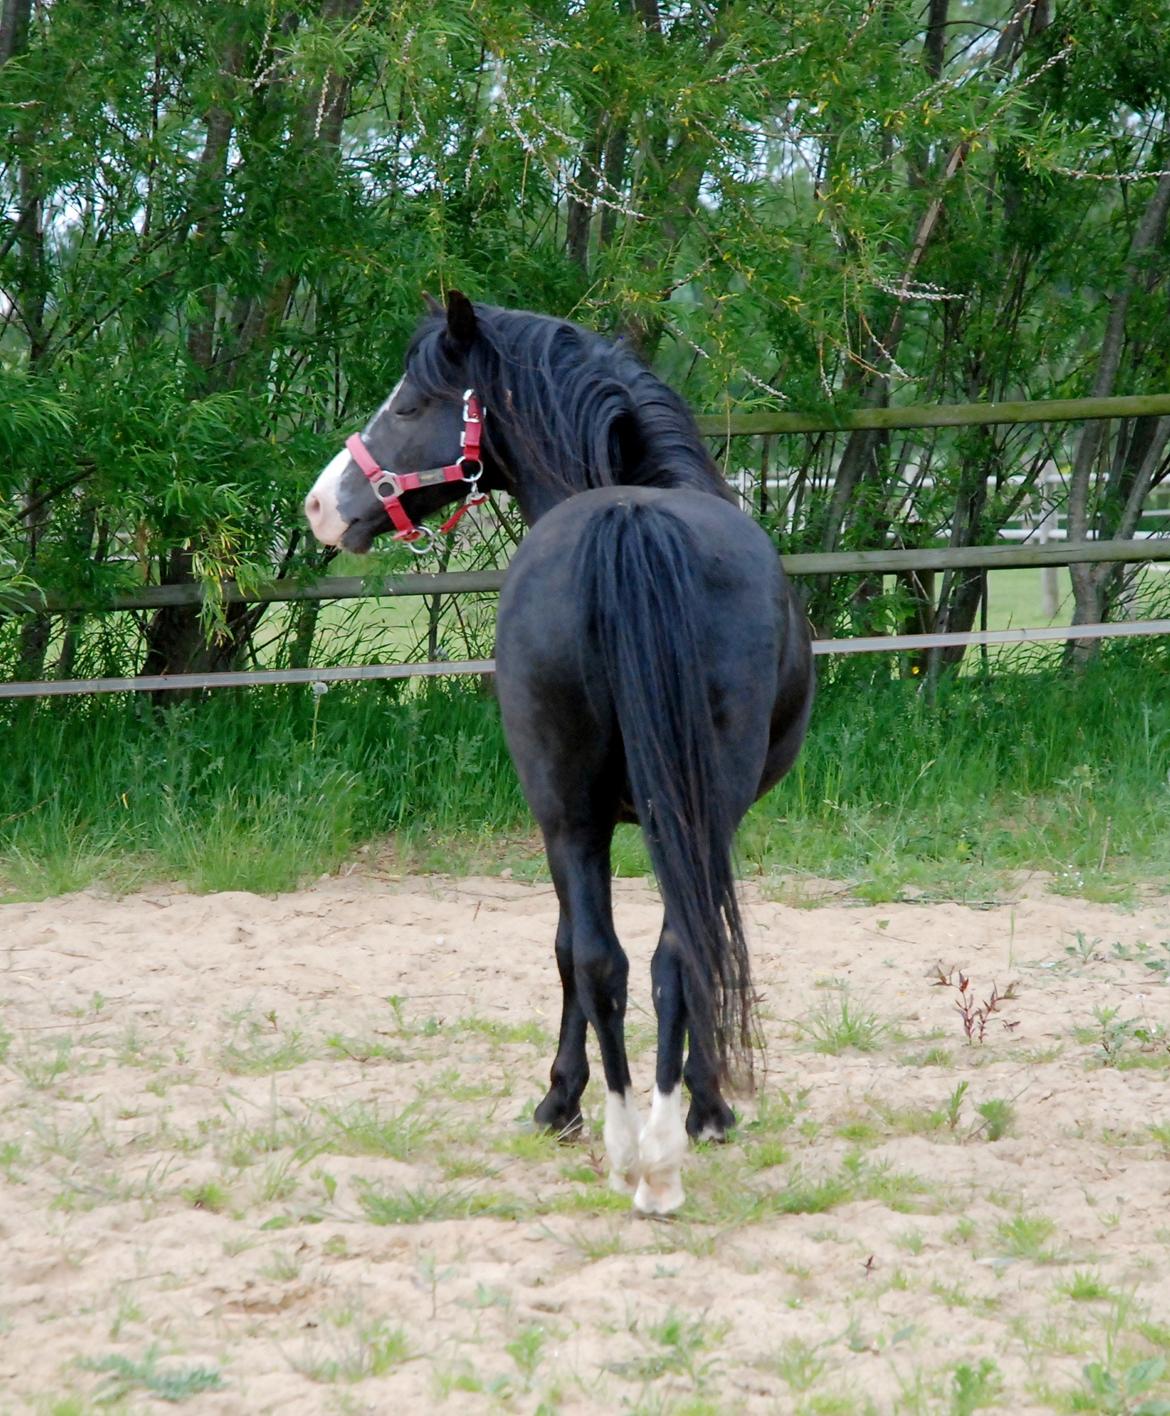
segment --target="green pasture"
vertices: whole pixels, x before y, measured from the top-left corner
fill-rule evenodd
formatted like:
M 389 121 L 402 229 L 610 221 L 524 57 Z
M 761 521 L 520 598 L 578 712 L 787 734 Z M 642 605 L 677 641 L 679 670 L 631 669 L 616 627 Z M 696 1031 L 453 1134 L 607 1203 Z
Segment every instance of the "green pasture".
M 1044 626 L 1050 624 L 1068 624 L 1072 622 L 1073 599 L 1069 570 L 1064 567 L 1055 567 L 1047 571 L 1040 568 L 998 570 L 988 575 L 987 624 L 988 629 Z M 1164 571 L 1157 567 L 1147 567 L 1138 572 L 1132 583 L 1132 593 L 1136 606 L 1164 602 L 1170 585 Z M 1046 603 L 1045 576 L 1050 576 L 1056 599 L 1056 613 L 1051 613 Z

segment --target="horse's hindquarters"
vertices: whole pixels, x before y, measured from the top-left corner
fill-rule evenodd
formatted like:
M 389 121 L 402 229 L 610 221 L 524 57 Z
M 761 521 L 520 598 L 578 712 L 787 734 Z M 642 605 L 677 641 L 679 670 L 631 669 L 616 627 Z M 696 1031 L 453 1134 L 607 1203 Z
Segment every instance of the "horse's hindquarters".
M 693 1099 L 687 1126 L 698 1132 L 702 1118 L 730 1118 L 720 1086 L 733 1071 L 749 1071 L 753 1036 L 750 966 L 736 897 L 731 845 L 735 828 L 760 787 L 774 732 L 787 599 L 777 557 L 766 536 L 730 504 L 703 493 L 624 488 L 580 494 L 541 520 L 518 550 L 504 587 L 498 620 L 497 687 L 510 749 L 543 837 L 563 916 L 556 946 L 565 997 L 560 1046 L 541 1115 L 575 1115 L 586 1070 L 580 1064 L 586 1018 L 598 1035 L 608 1090 L 606 1141 L 615 1183 L 634 1190 L 635 1206 L 649 1213 L 665 1213 L 682 1203 L 681 1158 L 687 1144 L 681 1103 L 684 1045 L 691 1041 L 686 1075 Z M 654 1103 L 631 1162 L 632 1102 L 623 1035 L 628 965 L 611 925 L 609 842 L 625 801 L 634 806 L 663 896 L 667 920 L 652 965 L 659 1034 Z

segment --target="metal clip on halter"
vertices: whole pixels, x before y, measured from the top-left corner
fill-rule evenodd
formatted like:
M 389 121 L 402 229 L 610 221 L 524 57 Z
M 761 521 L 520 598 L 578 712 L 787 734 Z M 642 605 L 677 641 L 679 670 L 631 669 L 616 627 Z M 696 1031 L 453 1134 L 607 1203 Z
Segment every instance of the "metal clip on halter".
M 463 393 L 463 426 L 460 438 L 461 453 L 456 464 L 460 469 L 464 480 L 474 488 L 481 476 L 483 468 L 480 454 L 482 433 L 482 411 L 474 390 L 469 388 Z M 468 471 L 468 466 L 475 466 L 473 474 Z

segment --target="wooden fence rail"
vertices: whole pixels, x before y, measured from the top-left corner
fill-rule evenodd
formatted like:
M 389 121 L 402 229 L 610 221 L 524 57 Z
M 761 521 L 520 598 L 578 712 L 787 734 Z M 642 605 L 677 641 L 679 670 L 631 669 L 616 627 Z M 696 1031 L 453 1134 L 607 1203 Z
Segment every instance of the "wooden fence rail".
M 1116 562 L 1140 563 L 1170 561 L 1170 537 L 1081 543 L 997 545 L 793 554 L 782 557 L 785 568 L 790 576 L 894 573 L 914 570 L 997 569 Z M 267 603 L 499 591 L 505 572 L 502 568 L 476 571 L 407 574 L 381 577 L 326 577 L 314 582 L 279 581 L 249 590 L 227 581 L 217 591 L 225 603 Z M 113 595 L 106 602 L 80 600 L 75 596 L 47 595 L 18 608 L 52 613 L 142 610 L 199 603 L 210 594 L 202 585 L 158 585 Z
M 1170 393 L 1113 397 L 1018 401 L 908 407 L 882 407 L 858 409 L 845 412 L 802 413 L 765 410 L 700 416 L 697 420 L 701 433 L 714 437 L 879 429 L 886 430 L 1057 422 L 1170 415 Z
M 703 435 L 719 437 L 878 429 L 904 429 L 1055 422 L 1170 415 L 1170 394 L 858 409 L 845 412 L 799 413 L 767 410 L 699 416 L 697 422 Z M 790 575 L 877 573 L 924 569 L 1025 567 L 1111 561 L 1148 561 L 1170 559 L 1170 549 L 1149 542 L 1107 541 L 1074 546 L 945 547 L 904 550 L 794 554 L 784 558 Z M 441 574 L 415 574 L 380 578 L 328 577 L 312 582 L 279 581 L 247 591 L 229 581 L 215 592 L 224 602 L 273 603 L 287 601 L 499 591 L 503 576 L 502 569 Z M 115 594 L 104 602 L 53 593 L 9 598 L 0 608 L 7 612 L 88 612 L 141 610 L 200 603 L 209 595 L 201 585 L 159 585 Z
M 487 676 L 495 672 L 494 659 L 444 662 L 401 663 L 274 670 L 249 670 L 68 680 L 0 683 L 0 698 L 30 698 L 147 691 L 152 692 L 298 684 L 312 685 L 351 681 L 392 680 L 419 677 Z M 815 656 L 916 651 L 931 647 L 1020 644 L 1059 641 L 1146 637 L 1170 634 L 1170 620 L 1147 621 L 894 636 L 881 636 L 812 641 Z

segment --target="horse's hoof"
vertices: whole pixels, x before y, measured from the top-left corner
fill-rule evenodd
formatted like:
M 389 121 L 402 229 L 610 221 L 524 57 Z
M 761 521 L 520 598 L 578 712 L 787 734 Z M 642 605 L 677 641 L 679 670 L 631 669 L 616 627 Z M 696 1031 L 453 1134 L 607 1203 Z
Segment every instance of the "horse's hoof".
M 615 1193 L 627 1196 L 634 1195 L 638 1185 L 638 1173 L 634 1170 L 623 1171 L 611 1170 L 609 1176 L 609 1187 Z
M 660 1180 L 644 1175 L 638 1185 L 634 1197 L 634 1207 L 641 1214 L 648 1216 L 663 1216 L 673 1213 L 682 1206 L 685 1196 L 680 1177 L 676 1174 Z
M 693 1104 L 689 1109 L 686 1121 L 686 1130 L 691 1140 L 724 1143 L 737 1122 L 733 1109 L 721 1100 L 714 1106 L 705 1106 L 700 1109 Z
M 579 1109 L 571 1110 L 557 1101 L 546 1098 L 534 1111 L 534 1124 L 536 1128 L 554 1134 L 558 1140 L 566 1141 L 575 1139 L 579 1134 L 583 1126 L 583 1116 Z

